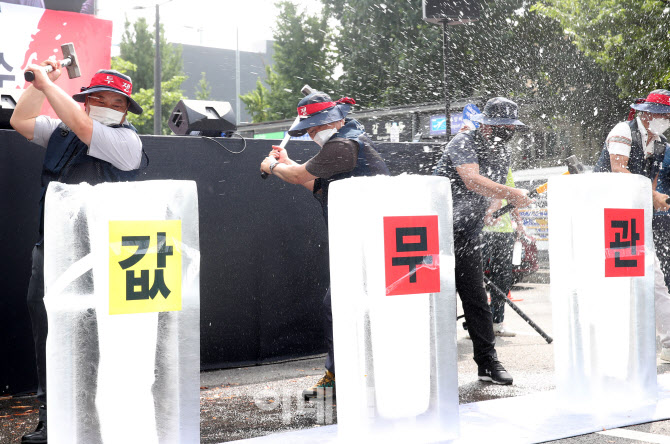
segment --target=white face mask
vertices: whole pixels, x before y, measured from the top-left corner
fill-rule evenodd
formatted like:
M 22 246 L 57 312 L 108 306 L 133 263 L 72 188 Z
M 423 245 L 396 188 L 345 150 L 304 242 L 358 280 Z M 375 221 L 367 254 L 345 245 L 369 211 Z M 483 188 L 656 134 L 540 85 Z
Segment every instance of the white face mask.
M 670 126 L 670 120 L 663 118 L 652 118 L 649 122 L 648 127 L 649 131 L 655 135 L 660 135 L 664 133 Z
M 320 146 L 323 147 L 325 144 L 337 131 L 335 128 L 329 128 L 331 129 L 326 129 L 319 132 L 314 135 L 313 140 L 316 143 Z
M 89 105 L 89 117 L 94 120 L 95 120 L 104 125 L 108 126 L 121 124 L 121 122 L 124 116 L 122 112 L 108 108 Z

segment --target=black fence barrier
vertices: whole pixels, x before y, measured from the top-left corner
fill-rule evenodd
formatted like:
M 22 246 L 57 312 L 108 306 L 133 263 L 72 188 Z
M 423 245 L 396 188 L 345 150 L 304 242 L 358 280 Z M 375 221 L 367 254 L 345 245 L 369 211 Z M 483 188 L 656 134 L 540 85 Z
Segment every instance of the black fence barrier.
M 139 180 L 192 180 L 197 183 L 199 204 L 201 266 L 200 283 L 201 311 L 201 369 L 210 369 L 255 364 L 325 352 L 321 318 L 321 303 L 329 283 L 327 233 L 319 204 L 304 187 L 287 184 L 274 177 L 262 180 L 259 173 L 259 164 L 270 150 L 273 140 L 247 140 L 247 147 L 241 154 L 233 154 L 244 147 L 240 139 L 217 139 L 225 148 L 211 140 L 198 137 L 142 136 L 144 148 L 150 159 L 149 167 L 142 171 Z M 36 386 L 34 348 L 26 300 L 32 246 L 38 237 L 40 174 L 44 149 L 29 142 L 12 130 L 0 130 L 0 240 L 4 253 L 0 257 L 0 285 L 4 293 L 0 300 L 0 332 L 2 343 L 0 366 L 0 394 L 13 394 L 34 390 Z M 384 143 L 377 146 L 394 176 L 403 173 L 430 174 L 440 154 L 439 146 L 419 143 Z M 319 146 L 309 141 L 292 141 L 287 148 L 293 160 L 302 163 L 316 154 Z

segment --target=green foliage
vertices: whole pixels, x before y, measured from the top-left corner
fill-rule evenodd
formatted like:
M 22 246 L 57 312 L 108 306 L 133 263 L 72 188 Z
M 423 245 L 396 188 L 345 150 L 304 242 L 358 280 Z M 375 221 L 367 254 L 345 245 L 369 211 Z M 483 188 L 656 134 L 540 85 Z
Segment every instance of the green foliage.
M 667 1 L 659 0 L 543 0 L 534 7 L 539 13 L 558 20 L 580 50 L 608 71 L 616 74 L 616 83 L 621 90 L 622 97 L 630 98 L 640 96 L 644 97 L 649 91 L 659 88 L 668 88 L 670 74 L 670 6 Z
M 330 49 L 334 37 L 330 30 L 325 16 L 309 16 L 289 1 L 282 1 L 277 4 L 279 11 L 273 36 L 275 41 L 274 46 L 274 66 L 266 68 L 268 91 L 262 84 L 253 91 L 241 97 L 255 123 L 269 119 L 293 118 L 296 114 L 297 103 L 302 96 L 300 92 L 305 84 L 322 91 L 332 93 L 335 83 L 332 76 L 335 66 L 334 56 Z
M 206 72 L 201 72 L 201 78 L 198 84 L 196 91 L 196 100 L 211 100 L 211 88 L 206 78 Z
M 128 75 L 132 72 L 137 71 L 137 65 L 129 61 L 123 59 L 119 56 L 111 58 L 111 69 L 115 70 Z
M 275 32 L 275 64 L 268 72 L 267 89 L 261 84 L 243 99 L 255 122 L 294 116 L 301 86 L 306 83 L 330 93 L 337 90 L 356 99 L 361 107 L 369 108 L 444 101 L 443 28 L 422 20 L 422 0 L 401 0 L 382 2 L 375 0 L 321 0 L 324 5 L 323 17 L 306 17 L 290 2 L 279 2 L 280 11 Z M 556 120 L 565 119 L 582 124 L 586 131 L 601 131 L 626 113 L 626 104 L 619 97 L 621 91 L 615 85 L 616 75 L 606 70 L 578 48 L 564 31 L 563 22 L 527 0 L 483 0 L 480 19 L 468 24 L 449 27 L 448 87 L 451 98 L 505 96 L 521 102 L 533 104 L 533 113 L 551 127 Z M 636 68 L 628 67 L 629 76 L 637 76 L 645 63 L 638 61 Z M 599 3 L 585 0 L 562 1 L 556 0 L 550 3 Z M 336 66 L 342 70 L 342 75 L 335 81 L 332 76 Z M 612 48 L 602 45 L 603 56 Z M 666 41 L 665 57 L 670 57 Z M 658 2 L 645 0 L 644 5 Z
M 154 88 L 142 89 L 132 96 L 145 111 L 140 115 L 128 113 L 128 119 L 137 129 L 140 134 L 153 134 L 154 110 Z M 184 76 L 174 76 L 169 80 L 161 82 L 161 96 L 162 134 L 167 135 L 172 133 L 166 123 L 169 117 L 176 104 L 184 97 L 180 88 L 181 83 L 187 78 Z
M 613 78 L 577 50 L 565 35 L 559 23 L 530 9 L 532 2 L 521 0 L 486 0 L 481 2 L 482 8 L 480 19 L 465 25 L 449 26 L 449 62 L 448 85 L 451 98 L 479 96 L 485 99 L 495 96 L 505 96 L 520 101 L 534 102 L 538 117 L 543 116 L 548 125 L 557 117 L 566 117 L 590 127 L 605 121 L 610 122 L 622 113 Z M 342 66 L 341 89 L 365 107 L 379 107 L 442 101 L 444 96 L 443 34 L 441 26 L 429 24 L 422 20 L 421 0 L 411 0 L 381 3 L 375 0 L 323 0 L 328 15 L 338 21 L 337 60 Z
M 152 88 L 154 84 L 154 67 L 155 51 L 154 38 L 155 32 L 151 30 L 145 18 L 140 18 L 132 25 L 126 20 L 125 29 L 120 46 L 120 58 L 135 64 L 136 68 L 126 72 L 133 78 L 133 85 L 135 89 Z M 164 34 L 163 25 L 161 25 L 160 39 L 161 53 L 161 68 L 162 80 L 168 80 L 177 75 L 183 75 L 183 69 L 181 53 L 181 46 L 173 46 L 166 41 Z
M 257 78 L 256 89 L 244 95 L 241 95 L 240 98 L 245 105 L 247 111 L 252 117 L 252 123 L 257 123 L 281 119 L 281 114 L 272 111 L 270 92 L 263 84 L 260 79 Z M 268 65 L 266 68 L 266 73 L 270 84 L 273 84 L 278 74 L 275 74 Z
M 621 118 L 626 112 L 625 104 L 619 99 L 614 77 L 600 68 L 594 61 L 580 52 L 565 34 L 559 22 L 535 12 L 528 1 L 486 1 L 481 19 L 473 24 L 473 33 L 464 28 L 458 30 L 455 40 L 459 45 L 466 61 L 459 66 L 466 73 L 470 66 L 474 67 L 467 76 L 471 79 L 479 79 L 479 92 L 485 97 L 500 95 L 535 104 L 535 112 L 550 126 L 555 119 L 565 118 L 580 123 L 588 131 L 602 131 Z
M 125 30 L 120 47 L 121 51 L 120 56 L 112 58 L 112 68 L 131 76 L 133 83 L 133 97 L 144 110 L 143 114 L 139 116 L 130 113 L 127 118 L 138 130 L 140 134 L 153 134 L 154 100 L 154 60 L 155 54 L 154 33 L 150 32 L 146 19 L 140 18 L 132 25 L 126 20 Z M 182 48 L 168 43 L 165 38 L 163 28 L 161 24 L 160 42 L 161 54 L 161 100 L 162 134 L 170 134 L 168 119 L 175 105 L 184 97 L 181 88 L 181 84 L 186 78 L 183 73 L 183 67 L 181 55 Z
M 362 107 L 376 107 L 438 101 L 443 97 L 442 82 L 442 37 L 441 28 L 422 21 L 422 0 L 383 2 L 372 0 L 323 0 L 326 7 L 326 15 L 338 21 L 340 25 L 337 30 L 340 37 L 336 40 L 337 62 L 342 66 L 343 74 L 340 78 L 340 88 L 345 94 L 354 97 Z

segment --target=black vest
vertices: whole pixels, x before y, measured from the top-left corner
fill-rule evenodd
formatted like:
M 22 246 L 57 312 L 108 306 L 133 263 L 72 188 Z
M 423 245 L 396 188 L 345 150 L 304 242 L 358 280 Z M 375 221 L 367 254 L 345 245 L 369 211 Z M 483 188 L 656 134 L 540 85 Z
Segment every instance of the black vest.
M 644 142 L 642 141 L 641 134 L 638 128 L 637 119 L 627 122 L 631 129 L 631 150 L 628 162 L 628 168 L 631 173 L 635 174 L 639 174 L 649 178 L 654 179 L 662 166 L 667 139 L 663 136 L 660 137 L 661 141 L 654 142 L 654 151 L 652 155 L 646 158 L 644 151 Z M 594 168 L 594 172 L 611 172 L 610 154 L 607 148 L 607 141 L 605 141 L 599 158 Z
M 334 175 L 329 178 L 317 178 L 314 185 L 313 192 L 314 197 L 319 201 L 322 207 L 322 210 L 327 226 L 328 222 L 328 192 L 330 183 L 335 181 L 353 177 L 364 176 L 389 175 L 389 171 L 384 161 L 375 149 L 371 140 L 364 132 L 362 125 L 355 120 L 351 119 L 347 119 L 345 125 L 332 138 L 345 138 L 355 141 L 359 146 L 357 159 L 355 167 L 351 171 L 341 173 Z
M 114 182 L 134 180 L 139 170 L 122 171 L 108 162 L 88 155 L 88 146 L 79 139 L 65 124 L 61 123 L 54 131 L 49 140 L 44 158 L 41 179 L 42 185 L 40 203 L 40 234 L 43 234 L 45 194 L 50 181 L 56 181 L 67 184 L 75 184 L 86 182 L 93 185 L 105 182 Z M 130 124 L 118 126 L 135 130 Z

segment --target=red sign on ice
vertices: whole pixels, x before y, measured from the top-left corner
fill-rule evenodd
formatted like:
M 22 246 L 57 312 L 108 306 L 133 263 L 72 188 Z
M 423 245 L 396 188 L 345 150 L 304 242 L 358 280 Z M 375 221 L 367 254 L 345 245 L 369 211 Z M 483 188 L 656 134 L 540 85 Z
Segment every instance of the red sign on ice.
M 397 295 L 431 293 L 440 291 L 438 216 L 406 216 L 384 217 L 386 296 Z
M 604 213 L 605 227 L 605 277 L 623 277 L 644 276 L 645 251 L 644 246 L 645 242 L 644 235 L 644 209 L 609 209 L 605 208 Z

